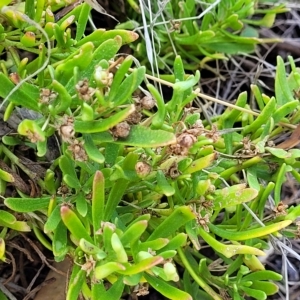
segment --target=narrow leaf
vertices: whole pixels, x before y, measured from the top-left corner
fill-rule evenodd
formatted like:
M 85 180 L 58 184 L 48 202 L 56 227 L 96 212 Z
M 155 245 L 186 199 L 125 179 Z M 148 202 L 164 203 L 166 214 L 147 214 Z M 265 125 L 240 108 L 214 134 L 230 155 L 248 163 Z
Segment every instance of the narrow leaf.
M 238 231 L 231 231 L 222 229 L 217 226 L 210 223 L 208 226 L 211 231 L 212 232 L 221 237 L 229 240 L 238 241 L 246 240 L 263 236 L 270 234 L 271 234 L 284 228 L 291 224 L 293 222 L 290 220 L 286 220 L 280 222 L 269 225 L 262 227 L 236 232 Z
M 285 67 L 283 60 L 280 56 L 277 56 L 277 64 L 275 80 L 275 94 L 278 105 L 281 106 L 289 102 L 295 101 L 294 100 L 294 99 L 291 91 L 288 84 Z
M 68 287 L 67 295 L 66 296 L 66 300 L 71 300 L 78 299 L 79 294 L 83 285 L 86 276 L 86 272 L 82 270 L 80 266 L 74 265 Z
M 128 184 L 128 180 L 124 179 L 121 178 L 116 181 L 111 190 L 106 204 L 105 211 L 104 220 L 107 221 L 111 218 L 114 212 L 122 197 L 123 196 Z
M 75 213 L 66 205 L 60 207 L 61 215 L 62 220 L 65 225 L 74 236 L 75 238 L 79 240 L 83 238 L 88 241 L 88 242 L 93 243 L 93 242 L 85 227 L 83 225 Z
M 11 209 L 18 212 L 32 212 L 37 210 L 46 209 L 47 209 L 48 206 L 50 202 L 51 197 L 44 197 L 42 198 L 7 198 L 4 200 L 4 204 Z
M 102 223 L 100 222 L 104 220 L 105 204 L 105 182 L 103 174 L 101 171 L 96 171 L 93 182 L 92 203 L 92 211 L 93 227 L 94 231 L 96 231 L 100 228 L 101 224 Z
M 135 125 L 131 127 L 129 135 L 126 139 L 122 140 L 120 139 L 115 142 L 113 138 L 108 132 L 102 133 L 93 134 L 92 137 L 95 143 L 112 142 L 118 144 L 122 144 L 130 146 L 143 147 L 161 147 L 172 144 L 176 144 L 176 138 L 174 134 L 166 131 L 160 130 L 153 130 L 147 127 L 139 125 Z
M 170 299 L 175 300 L 192 300 L 192 298 L 189 294 L 174 287 L 163 280 L 145 273 L 144 276 L 148 283 L 162 295 Z
M 134 105 L 129 105 L 128 107 L 112 115 L 112 116 L 105 119 L 98 120 L 92 121 L 83 121 L 75 120 L 74 127 L 74 128 L 76 132 L 85 133 L 94 133 L 106 131 L 118 124 L 124 120 L 131 114 L 135 111 L 135 109 Z
M 174 233 L 182 226 L 187 222 L 193 219 L 195 219 L 195 215 L 188 206 L 182 206 L 177 208 L 154 230 L 148 239 L 148 241 L 154 240 L 157 238 L 166 238 L 173 234 Z

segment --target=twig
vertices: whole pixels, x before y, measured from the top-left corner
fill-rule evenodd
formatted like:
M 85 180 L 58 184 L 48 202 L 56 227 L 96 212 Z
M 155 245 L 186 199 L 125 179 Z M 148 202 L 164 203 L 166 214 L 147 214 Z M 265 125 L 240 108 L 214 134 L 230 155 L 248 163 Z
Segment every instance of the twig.
M 4 285 L 8 284 L 9 282 L 13 280 L 16 274 L 17 266 L 16 268 L 16 263 L 13 255 L 8 251 L 6 251 L 6 254 L 10 256 L 12 265 L 12 272 L 11 276 L 4 281 L 3 284 Z
M 26 292 L 29 293 L 30 293 L 30 291 L 35 282 L 43 269 L 44 269 L 45 265 L 44 262 L 38 271 L 35 275 L 33 279 L 32 279 L 30 283 L 26 289 Z
M 31 246 L 36 252 L 41 259 L 41 261 L 47 265 L 50 269 L 64 276 L 67 274 L 55 268 L 49 263 L 47 259 L 43 254 L 40 249 L 36 246 L 34 242 L 30 240 L 27 236 L 21 233 L 20 233 L 24 238 Z
M 32 263 L 34 260 L 31 256 L 29 252 L 28 250 L 27 252 L 27 249 L 21 247 L 13 242 L 9 241 L 8 243 L 7 241 L 7 245 L 18 250 L 26 255 L 27 259 L 31 261 Z
M 3 285 L 0 281 L 0 290 L 11 300 L 17 300 L 17 299 L 4 285 L 4 283 Z

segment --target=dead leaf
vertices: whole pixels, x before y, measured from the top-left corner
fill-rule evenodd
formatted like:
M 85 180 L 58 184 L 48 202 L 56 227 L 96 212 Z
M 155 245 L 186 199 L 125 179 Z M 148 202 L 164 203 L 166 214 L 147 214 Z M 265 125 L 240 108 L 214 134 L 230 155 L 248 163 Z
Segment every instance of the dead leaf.
M 296 128 L 292 133 L 290 137 L 288 138 L 283 142 L 275 146 L 277 147 L 274 148 L 280 148 L 286 150 L 293 148 L 299 144 L 300 142 L 300 124 L 298 124 Z

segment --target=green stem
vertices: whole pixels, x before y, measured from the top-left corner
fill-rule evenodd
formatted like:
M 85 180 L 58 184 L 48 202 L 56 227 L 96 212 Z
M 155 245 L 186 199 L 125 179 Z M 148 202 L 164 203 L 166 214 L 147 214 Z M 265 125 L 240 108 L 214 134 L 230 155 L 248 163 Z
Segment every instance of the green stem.
M 177 250 L 181 260 L 184 266 L 192 277 L 199 285 L 202 289 L 208 293 L 213 299 L 218 300 L 222 300 L 222 299 L 208 284 L 197 275 L 189 263 L 182 249 L 180 248 L 177 249 Z

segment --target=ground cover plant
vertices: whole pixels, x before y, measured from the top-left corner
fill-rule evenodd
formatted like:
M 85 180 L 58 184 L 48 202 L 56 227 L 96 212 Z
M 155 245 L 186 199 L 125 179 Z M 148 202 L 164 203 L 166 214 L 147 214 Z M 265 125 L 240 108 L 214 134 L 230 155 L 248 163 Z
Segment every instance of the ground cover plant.
M 283 279 L 281 274 L 267 269 L 260 259 L 271 245 L 283 248 L 296 257 L 300 256 L 284 243 L 285 239 L 299 238 L 299 229 L 297 223 L 300 207 L 296 205 L 287 207 L 282 201 L 282 187 L 288 175 L 300 181 L 298 140 L 300 72 L 291 56 L 286 62 L 278 55 L 274 95 L 265 94 L 259 85 L 253 83 L 249 92 L 241 92 L 234 103 L 225 102 L 204 94 L 198 86 L 201 81 L 199 68 L 210 69 L 209 62 L 228 60 L 229 55 L 254 51 L 257 44 L 274 42 L 278 39 L 262 39 L 257 36 L 259 26 L 271 26 L 277 14 L 287 11 L 283 5 L 272 6 L 254 1 L 217 1 L 213 3 L 196 1 L 157 1 L 151 5 L 143 2 L 128 1 L 126 8 L 132 18 L 119 24 L 112 30 L 96 29 L 90 14 L 92 7 L 107 15 L 103 9 L 89 1 L 81 3 L 57 1 L 26 0 L 16 4 L 8 0 L 0 3 L 0 77 L 1 117 L 0 169 L 1 219 L 0 255 L 3 270 L 10 262 L 13 269 L 16 261 L 11 253 L 19 237 L 34 239 L 59 262 L 69 258 L 72 262 L 69 272 L 66 299 L 127 299 L 145 296 L 155 290 L 163 297 L 171 299 L 264 299 L 279 292 L 277 282 Z M 34 293 L 11 292 L 7 287 L 17 270 L 12 270 L 5 283 L 0 285 L 2 299 L 34 298 Z M 222 108 L 218 114 L 209 115 L 200 98 L 219 104 Z M 276 142 L 285 132 L 292 132 L 286 141 Z M 163 92 L 163 85 L 170 87 L 169 92 Z M 291 67 L 287 72 L 285 62 Z

